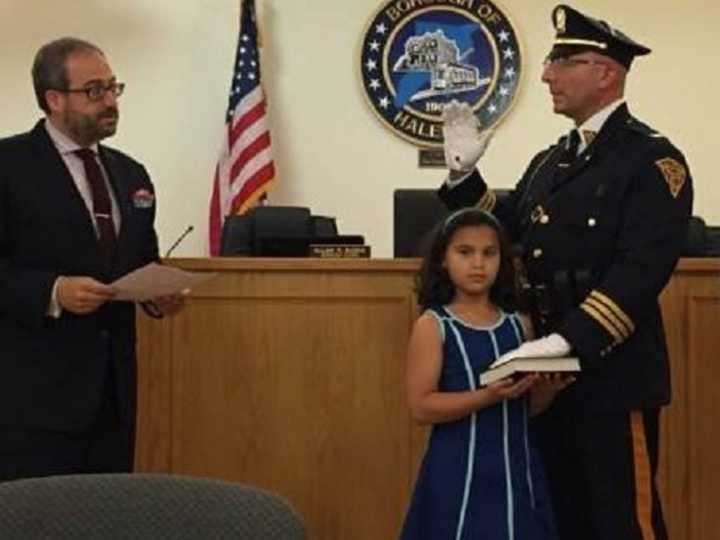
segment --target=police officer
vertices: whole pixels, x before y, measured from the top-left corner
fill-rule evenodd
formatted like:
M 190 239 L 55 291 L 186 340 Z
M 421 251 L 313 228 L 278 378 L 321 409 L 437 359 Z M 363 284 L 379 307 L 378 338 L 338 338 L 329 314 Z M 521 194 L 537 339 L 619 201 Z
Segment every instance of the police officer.
M 541 76 L 552 97 L 554 112 L 570 118 L 576 126 L 555 144 L 535 156 L 510 197 L 499 201 L 474 166 L 487 145 L 489 135 L 481 132 L 469 106 L 453 102 L 444 112 L 445 155 L 451 173 L 438 194 L 451 209 L 474 205 L 495 213 L 521 246 L 535 322 L 544 337 L 524 344 L 516 353 L 524 355 L 579 355 L 583 368 L 577 382 L 559 395 L 551 408 L 535 420 L 538 443 L 545 462 L 562 540 L 628 540 L 667 537 L 654 480 L 658 459 L 658 425 L 660 408 L 670 402 L 669 363 L 658 297 L 670 278 L 684 242 L 693 196 L 691 178 L 683 155 L 668 139 L 632 116 L 623 97 L 626 78 L 633 59 L 651 51 L 603 21 L 593 19 L 564 4 L 551 13 L 556 35 Z

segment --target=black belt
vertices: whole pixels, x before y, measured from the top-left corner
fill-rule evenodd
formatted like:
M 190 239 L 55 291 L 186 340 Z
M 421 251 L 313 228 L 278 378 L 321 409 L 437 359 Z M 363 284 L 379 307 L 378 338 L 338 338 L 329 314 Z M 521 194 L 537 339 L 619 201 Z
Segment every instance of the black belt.
M 532 318 L 535 330 L 538 335 L 546 335 L 555 331 L 568 314 L 574 310 L 585 298 L 592 289 L 592 273 L 588 270 L 583 269 L 579 270 L 558 270 L 552 273 L 552 281 L 539 281 L 531 279 L 523 286 L 524 303 L 528 308 Z

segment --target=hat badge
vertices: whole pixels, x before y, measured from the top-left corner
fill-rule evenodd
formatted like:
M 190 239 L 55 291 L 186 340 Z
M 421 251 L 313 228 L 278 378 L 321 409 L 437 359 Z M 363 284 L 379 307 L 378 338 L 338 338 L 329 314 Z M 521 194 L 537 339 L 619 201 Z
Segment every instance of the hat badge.
M 564 8 L 559 8 L 555 14 L 555 26 L 558 33 L 561 34 L 565 33 L 566 29 L 566 14 Z

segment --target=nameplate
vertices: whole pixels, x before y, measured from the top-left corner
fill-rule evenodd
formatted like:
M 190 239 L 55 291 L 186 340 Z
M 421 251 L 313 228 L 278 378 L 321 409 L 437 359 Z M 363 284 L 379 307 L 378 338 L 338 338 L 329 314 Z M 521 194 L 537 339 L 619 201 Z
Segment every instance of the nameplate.
M 418 168 L 446 168 L 445 158 L 443 149 L 427 148 L 423 148 L 418 151 Z
M 308 256 L 318 258 L 370 258 L 371 253 L 371 249 L 369 245 L 347 244 L 310 244 L 309 249 Z

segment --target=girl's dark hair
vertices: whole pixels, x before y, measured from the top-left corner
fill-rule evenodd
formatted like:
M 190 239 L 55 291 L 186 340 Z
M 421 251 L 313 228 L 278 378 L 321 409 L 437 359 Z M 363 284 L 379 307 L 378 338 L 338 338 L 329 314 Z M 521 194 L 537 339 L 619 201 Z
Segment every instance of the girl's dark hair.
M 503 310 L 510 311 L 517 309 L 517 286 L 510 242 L 503 228 L 496 218 L 488 212 L 474 208 L 465 208 L 450 215 L 436 226 L 431 235 L 431 239 L 415 281 L 415 289 L 418 303 L 424 310 L 433 305 L 444 305 L 451 302 L 455 294 L 455 288 L 443 263 L 448 246 L 456 231 L 464 226 L 488 226 L 496 232 L 499 241 L 500 253 L 500 265 L 497 278 L 490 290 L 490 300 Z

